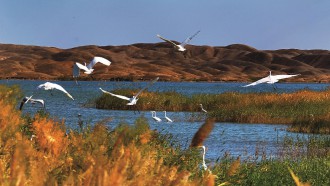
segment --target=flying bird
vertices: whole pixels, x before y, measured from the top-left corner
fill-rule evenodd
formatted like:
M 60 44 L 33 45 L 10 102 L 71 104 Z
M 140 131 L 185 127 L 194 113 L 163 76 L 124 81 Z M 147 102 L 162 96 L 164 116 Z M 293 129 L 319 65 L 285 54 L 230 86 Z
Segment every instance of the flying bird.
M 103 92 L 107 94 L 110 94 L 112 96 L 119 97 L 117 98 L 123 99 L 129 101 L 126 105 L 136 105 L 137 101 L 138 101 L 138 97 L 142 92 L 143 91 L 149 87 L 159 79 L 159 77 L 158 77 L 152 81 L 145 87 L 140 90 L 137 94 L 130 98 L 125 96 L 114 94 L 110 92 L 106 91 L 101 88 L 99 89 Z
M 186 40 L 179 44 L 177 44 L 172 41 L 165 38 L 164 38 L 158 34 L 157 33 L 157 37 L 161 39 L 174 45 L 175 49 L 176 47 L 178 51 L 182 52 L 186 50 L 185 45 L 186 45 L 201 31 L 197 31 L 195 34 L 187 38 Z
M 164 116 L 168 123 L 169 122 L 173 122 L 173 120 L 171 120 L 168 116 L 167 118 L 166 111 L 164 111 Z
M 289 75 L 273 75 L 272 76 L 271 71 L 269 71 L 269 76 L 263 78 L 250 84 L 244 86 L 242 87 L 254 86 L 258 84 L 265 83 L 272 84 L 274 89 L 276 89 L 276 88 L 274 84 L 275 83 L 279 81 L 281 79 L 289 78 L 300 75 L 301 74 Z
M 84 65 L 81 64 L 77 62 L 75 64 L 78 68 L 85 71 L 84 73 L 86 74 L 90 74 L 94 71 L 93 67 L 98 63 L 101 63 L 107 66 L 108 66 L 112 63 L 110 61 L 102 57 L 94 57 L 87 66 L 85 62 Z M 75 67 L 76 68 L 74 65 L 74 77 L 76 73 L 77 74 Z M 78 75 L 79 77 L 79 74 Z
M 27 103 L 32 97 L 32 96 L 28 97 L 23 98 L 23 101 L 22 99 L 19 109 L 22 110 L 22 108 L 26 102 Z
M 45 107 L 45 105 L 44 100 L 40 99 L 32 99 L 32 96 L 28 97 L 24 97 L 22 101 L 21 102 L 19 109 L 22 110 L 22 109 L 25 103 L 26 104 L 28 102 L 32 103 L 30 104 L 34 104 L 38 103 L 41 104 L 44 109 Z
M 55 89 L 59 90 L 63 92 L 69 97 L 73 100 L 75 99 L 63 88 L 63 87 L 59 85 L 54 83 L 47 82 L 43 84 L 42 84 L 37 87 L 39 90 L 39 88 L 43 88 L 45 90 L 49 90 L 53 91 L 51 90 Z
M 151 111 L 152 115 L 152 118 L 157 122 L 161 122 L 162 120 L 158 117 L 156 116 L 156 112 L 155 111 Z

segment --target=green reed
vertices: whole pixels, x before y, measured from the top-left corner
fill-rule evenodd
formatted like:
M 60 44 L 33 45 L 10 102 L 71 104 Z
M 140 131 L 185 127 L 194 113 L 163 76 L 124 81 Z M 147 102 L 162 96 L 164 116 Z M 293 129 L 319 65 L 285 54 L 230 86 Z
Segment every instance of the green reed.
M 176 92 L 145 92 L 141 94 L 137 106 L 141 110 L 157 110 L 198 112 L 201 111 L 199 104 L 203 104 L 203 106 L 208 112 L 208 116 L 216 118 L 216 121 L 221 122 L 256 123 L 285 124 L 294 124 L 290 130 L 299 132 L 324 133 L 329 134 L 330 124 L 330 90 L 320 91 L 301 90 L 293 93 L 244 93 L 230 92 L 219 94 L 197 94 L 190 96 L 183 95 Z M 124 110 L 133 108 L 126 106 L 126 101 L 104 94 L 96 100 L 96 107 L 102 109 L 109 109 Z M 131 96 L 139 90 L 119 89 L 114 91 L 114 93 Z

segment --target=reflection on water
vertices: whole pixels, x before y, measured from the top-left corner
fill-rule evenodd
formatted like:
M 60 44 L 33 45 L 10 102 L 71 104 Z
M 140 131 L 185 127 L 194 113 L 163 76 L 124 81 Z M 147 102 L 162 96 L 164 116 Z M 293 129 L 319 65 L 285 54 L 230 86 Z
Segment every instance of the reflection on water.
M 147 82 L 120 82 L 90 81 L 80 82 L 78 87 L 74 81 L 64 81 L 54 82 L 63 86 L 75 99 L 74 101 L 61 92 L 54 90 L 52 96 L 49 91 L 35 89 L 39 85 L 46 81 L 20 80 L 0 80 L 1 84 L 13 85 L 16 84 L 20 85 L 24 96 L 28 96 L 32 95 L 36 99 L 44 99 L 46 103 L 46 109 L 53 117 L 60 120 L 64 119 L 67 126 L 73 128 L 78 128 L 78 113 L 84 122 L 92 125 L 98 122 L 106 123 L 110 128 L 114 128 L 120 123 L 124 122 L 132 125 L 137 118 L 143 116 L 147 118 L 151 128 L 166 133 L 171 133 L 178 139 L 184 148 L 188 147 L 193 136 L 203 122 L 196 122 L 190 121 L 191 113 L 187 112 L 167 112 L 167 116 L 173 119 L 173 123 L 162 122 L 158 123 L 152 120 L 150 111 L 142 111 L 136 114 L 131 111 L 105 110 L 101 110 L 93 108 L 88 108 L 82 107 L 85 103 L 103 94 L 99 89 L 99 86 L 106 90 L 111 90 L 121 88 L 139 88 L 144 87 Z M 262 152 L 266 152 L 268 156 L 276 154 L 277 148 L 277 142 L 282 140 L 284 136 L 290 135 L 297 136 L 280 129 L 285 129 L 286 125 L 248 124 L 224 123 L 216 123 L 212 132 L 204 144 L 207 148 L 206 158 L 213 160 L 229 152 L 232 156 L 253 157 Z M 203 83 L 181 82 L 177 83 L 173 82 L 158 82 L 148 89 L 151 91 L 174 91 L 189 95 L 201 93 L 216 94 L 231 91 L 246 93 L 247 92 L 274 92 L 273 87 L 267 84 L 246 88 L 240 87 L 246 83 Z M 301 89 L 324 90 L 330 86 L 329 84 L 284 83 L 277 83 L 278 88 L 277 92 L 293 92 Z M 23 113 L 29 113 L 33 114 L 40 109 L 39 105 L 26 104 L 23 109 Z M 162 118 L 164 113 L 160 111 L 156 115 Z M 202 113 L 192 113 L 195 114 L 204 114 Z

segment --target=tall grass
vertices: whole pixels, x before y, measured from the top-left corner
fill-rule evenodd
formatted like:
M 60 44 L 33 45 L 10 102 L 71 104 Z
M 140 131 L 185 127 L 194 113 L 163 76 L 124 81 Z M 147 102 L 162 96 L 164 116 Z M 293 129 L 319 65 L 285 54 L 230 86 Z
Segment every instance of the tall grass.
M 83 126 L 78 130 L 67 129 L 64 122 L 56 122 L 49 118 L 47 113 L 40 112 L 34 116 L 27 115 L 23 116 L 17 109 L 15 100 L 20 97 L 19 89 L 15 87 L 5 87 L 0 85 L 0 105 L 2 109 L 0 113 L 0 185 L 211 185 L 292 185 L 299 177 L 299 183 L 310 183 L 314 185 L 329 185 L 329 171 L 330 161 L 328 151 L 316 156 L 294 156 L 299 158 L 293 158 L 290 154 L 286 159 L 266 160 L 259 162 L 247 162 L 229 157 L 224 157 L 209 167 L 209 171 L 205 171 L 200 168 L 201 160 L 201 153 L 194 148 L 182 149 L 170 134 L 162 134 L 150 129 L 145 117 L 138 118 L 133 125 L 122 123 L 113 129 L 109 128 L 102 124 L 96 124 L 92 126 Z M 201 146 L 213 127 L 215 121 L 211 119 L 206 121 L 198 131 L 192 141 L 191 147 Z M 328 141 L 315 139 L 308 142 L 310 148 L 328 148 Z M 286 140 L 285 145 L 293 149 L 301 144 Z M 286 167 L 291 168 L 296 177 L 291 177 L 291 173 Z
M 216 121 L 223 122 L 255 123 L 286 124 L 294 124 L 290 130 L 301 132 L 321 133 L 330 134 L 330 90 L 320 91 L 301 90 L 293 93 L 285 93 L 281 94 L 273 93 L 244 93 L 231 92 L 220 94 L 198 94 L 190 96 L 186 96 L 175 92 L 144 92 L 140 95 L 140 99 L 137 104 L 139 110 L 154 110 L 183 111 L 196 112 L 200 111 L 199 105 L 201 102 L 208 111 L 209 117 L 214 117 Z M 127 106 L 125 101 L 112 96 L 104 94 L 96 100 L 96 104 L 97 108 L 106 109 L 132 109 Z M 123 95 L 131 96 L 136 90 L 121 89 L 113 92 Z
M 150 129 L 145 118 L 138 119 L 133 127 L 123 123 L 114 129 L 110 129 L 101 124 L 93 126 L 83 126 L 81 131 L 70 130 L 65 128 L 65 123 L 53 121 L 44 114 L 39 114 L 35 116 L 23 115 L 15 108 L 15 99 L 19 97 L 18 88 L 14 87 L 9 88 L 0 86 L 0 105 L 2 109 L 0 113 L 0 185 L 7 185 L 130 185 L 214 185 L 215 177 L 208 173 L 202 173 L 198 166 L 199 162 L 199 155 L 192 151 L 173 146 L 168 137 Z M 32 133 L 35 137 L 31 138 Z

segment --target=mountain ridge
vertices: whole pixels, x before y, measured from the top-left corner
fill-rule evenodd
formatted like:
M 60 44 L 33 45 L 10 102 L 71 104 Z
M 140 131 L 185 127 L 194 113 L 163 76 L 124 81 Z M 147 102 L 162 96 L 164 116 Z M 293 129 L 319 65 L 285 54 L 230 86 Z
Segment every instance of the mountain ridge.
M 290 49 L 268 50 L 259 50 L 250 46 L 241 44 L 234 44 L 226 46 L 202 46 L 186 45 L 187 51 L 183 53 L 175 50 L 171 44 L 163 42 L 159 43 L 138 43 L 130 45 L 113 46 L 111 45 L 106 46 L 88 45 L 65 49 L 53 47 L 7 44 L 0 44 L 0 78 L 33 79 L 53 80 L 58 79 L 72 79 L 72 69 L 75 62 L 88 63 L 95 55 L 109 59 L 113 63 L 108 67 L 98 63 L 95 67 L 95 70 L 91 77 L 95 80 L 148 80 L 158 76 L 164 81 L 224 81 L 249 82 L 267 76 L 271 70 L 273 74 L 300 74 L 302 75 L 284 80 L 290 82 L 329 82 L 330 78 L 330 51 L 326 50 L 308 50 Z M 91 79 L 91 78 L 81 72 L 81 79 Z

